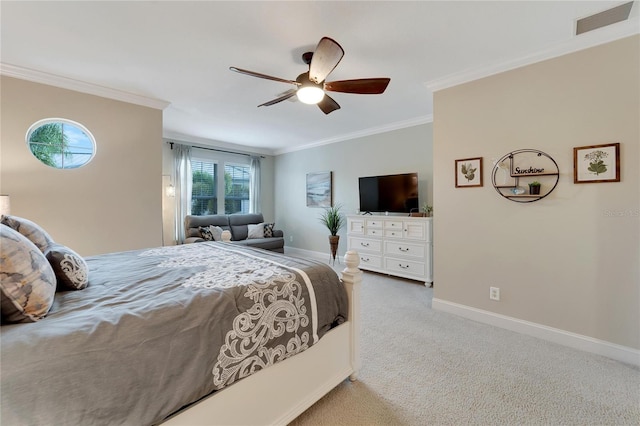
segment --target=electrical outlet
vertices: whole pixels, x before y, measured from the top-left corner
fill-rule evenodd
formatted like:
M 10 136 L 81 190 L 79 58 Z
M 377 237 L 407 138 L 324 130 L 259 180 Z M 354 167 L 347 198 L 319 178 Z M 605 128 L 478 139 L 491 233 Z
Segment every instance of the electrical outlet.
M 289 237 L 289 241 L 292 242 L 293 242 L 293 235 L 290 235 Z
M 500 288 L 496 287 L 490 287 L 490 296 L 489 296 L 491 300 L 499 301 L 500 299 Z

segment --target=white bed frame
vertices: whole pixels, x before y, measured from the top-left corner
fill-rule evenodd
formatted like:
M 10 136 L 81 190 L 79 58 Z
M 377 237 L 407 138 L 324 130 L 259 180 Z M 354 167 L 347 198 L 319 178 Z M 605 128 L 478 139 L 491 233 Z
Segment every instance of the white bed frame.
M 333 329 L 323 336 L 320 341 L 302 353 L 260 371 L 220 391 L 177 413 L 162 424 L 168 426 L 225 425 L 285 425 L 294 419 L 348 377 L 354 382 L 361 365 L 359 354 L 359 340 L 360 290 L 362 279 L 362 273 L 357 267 L 359 263 L 359 255 L 354 251 L 348 251 L 343 258 L 346 266 L 342 273 L 342 280 L 348 293 L 349 303 L 349 317 L 348 321 Z

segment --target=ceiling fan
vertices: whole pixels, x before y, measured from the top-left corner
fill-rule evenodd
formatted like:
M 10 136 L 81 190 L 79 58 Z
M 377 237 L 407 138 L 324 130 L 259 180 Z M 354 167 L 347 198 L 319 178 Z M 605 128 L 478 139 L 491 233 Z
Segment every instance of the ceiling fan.
M 308 71 L 299 75 L 295 80 L 288 80 L 259 73 L 235 67 L 230 67 L 231 71 L 256 77 L 290 84 L 297 86 L 274 99 L 257 106 L 271 106 L 295 96 L 303 103 L 316 104 L 326 115 L 340 108 L 339 104 L 325 92 L 330 91 L 357 94 L 382 94 L 390 82 L 390 78 L 377 78 L 357 79 L 326 82 L 327 77 L 336 67 L 344 55 L 344 49 L 334 40 L 324 36 L 319 42 L 314 52 L 307 52 L 302 55 L 302 59 L 309 67 Z

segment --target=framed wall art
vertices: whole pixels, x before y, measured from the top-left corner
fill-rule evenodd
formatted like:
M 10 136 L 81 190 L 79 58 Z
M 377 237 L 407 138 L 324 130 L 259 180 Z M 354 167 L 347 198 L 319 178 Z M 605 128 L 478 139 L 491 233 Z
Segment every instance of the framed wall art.
M 332 206 L 332 171 L 326 172 L 307 173 L 306 177 L 306 203 L 308 207 L 318 207 L 323 208 Z
M 471 158 L 455 160 L 455 188 L 466 187 L 483 187 L 483 182 L 482 157 Z
M 620 143 L 611 143 L 607 144 L 578 147 L 573 148 L 574 174 L 574 183 L 589 183 L 616 182 L 620 181 Z

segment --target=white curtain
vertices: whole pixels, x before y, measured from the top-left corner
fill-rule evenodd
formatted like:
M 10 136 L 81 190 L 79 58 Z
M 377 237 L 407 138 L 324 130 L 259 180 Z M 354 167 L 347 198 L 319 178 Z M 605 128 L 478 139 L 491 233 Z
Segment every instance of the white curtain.
M 250 213 L 260 213 L 261 211 L 260 189 L 261 185 L 260 178 L 261 172 L 260 163 L 261 165 L 260 157 L 256 156 L 251 156 L 250 173 Z
M 176 202 L 175 205 L 175 237 L 177 244 L 183 244 L 185 237 L 184 221 L 186 216 L 191 214 L 192 175 L 191 166 L 191 148 L 190 146 L 173 143 L 172 150 L 174 155 L 175 189 Z

